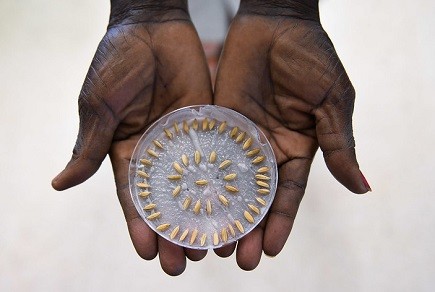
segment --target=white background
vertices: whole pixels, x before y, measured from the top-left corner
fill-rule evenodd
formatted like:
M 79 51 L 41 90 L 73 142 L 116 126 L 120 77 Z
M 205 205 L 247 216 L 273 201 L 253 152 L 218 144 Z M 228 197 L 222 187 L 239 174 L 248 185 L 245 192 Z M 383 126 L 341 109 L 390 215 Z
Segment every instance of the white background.
M 165 291 L 172 289 L 179 291 L 340 291 L 433 291 L 435 286 L 435 158 L 434 154 L 435 130 L 434 112 L 435 108 L 435 2 L 428 0 L 366 0 L 362 1 L 326 0 L 321 3 L 321 18 L 357 90 L 354 124 L 359 162 L 373 189 L 373 193 L 362 196 L 352 194 L 336 182 L 328 172 L 319 152 L 313 165 L 308 188 L 291 236 L 282 253 L 276 258 L 264 257 L 254 272 L 244 272 L 237 267 L 234 256 L 223 260 L 211 253 L 200 263 L 189 262 L 184 275 L 174 278 L 162 273 L 157 259 L 146 263 L 137 256 L 131 244 L 117 199 L 109 161 L 105 161 L 97 174 L 80 186 L 61 193 L 51 190 L 50 181 L 69 159 L 78 128 L 77 97 L 95 49 L 105 30 L 109 8 L 108 0 L 92 0 L 58 1 L 50 0 L 8 1 L 0 0 L 0 291 Z

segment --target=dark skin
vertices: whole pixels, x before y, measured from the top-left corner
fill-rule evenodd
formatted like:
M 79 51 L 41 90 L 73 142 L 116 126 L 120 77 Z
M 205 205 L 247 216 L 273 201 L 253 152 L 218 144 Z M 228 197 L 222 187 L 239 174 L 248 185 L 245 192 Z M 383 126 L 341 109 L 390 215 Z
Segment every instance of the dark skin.
M 221 59 L 216 82 L 215 103 L 235 109 L 255 121 L 270 140 L 279 164 L 279 185 L 272 208 L 261 224 L 237 243 L 237 262 L 241 269 L 252 270 L 258 265 L 262 252 L 272 256 L 277 255 L 283 247 L 292 227 L 298 207 L 303 196 L 311 163 L 318 146 L 322 149 L 326 163 L 332 174 L 344 185 L 355 193 L 365 193 L 370 189 L 358 168 L 355 156 L 351 122 L 355 93 L 330 41 L 319 22 L 317 3 L 309 1 L 242 1 L 239 12 L 231 26 Z M 119 200 L 123 209 L 131 239 L 138 254 L 146 260 L 153 259 L 158 253 L 162 269 L 170 275 L 180 275 L 186 268 L 186 258 L 196 261 L 204 257 L 207 252 L 182 248 L 159 237 L 146 225 L 135 209 L 128 190 L 128 164 L 137 141 L 150 124 L 164 114 L 183 106 L 212 103 L 212 91 L 210 77 L 201 44 L 187 12 L 187 1 L 117 1 L 113 0 L 109 27 L 96 52 L 79 97 L 80 129 L 72 157 L 65 169 L 51 183 L 56 190 L 63 190 L 81 183 L 93 175 L 108 153 L 112 163 Z M 214 251 L 221 256 L 230 256 L 236 247 L 235 243 Z

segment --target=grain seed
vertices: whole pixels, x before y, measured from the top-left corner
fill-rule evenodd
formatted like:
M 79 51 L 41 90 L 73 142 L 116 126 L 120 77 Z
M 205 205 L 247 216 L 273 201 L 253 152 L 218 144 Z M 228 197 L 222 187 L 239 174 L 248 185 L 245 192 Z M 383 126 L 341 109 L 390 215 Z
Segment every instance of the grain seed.
M 263 195 L 268 195 L 270 192 L 270 190 L 268 189 L 261 188 L 263 189 L 258 189 L 257 192 Z
M 266 201 L 260 197 L 256 197 L 256 201 L 261 204 L 261 205 L 266 206 Z
M 256 174 L 255 177 L 256 179 L 263 180 L 270 180 L 270 177 L 269 177 L 265 175 L 260 174 Z
M 267 167 L 265 166 L 260 168 L 256 171 L 259 173 L 265 173 L 269 171 L 270 169 L 270 167 Z
M 207 185 L 208 183 L 208 181 L 204 179 L 200 180 L 195 181 L 196 185 L 203 186 L 203 185 Z
M 235 237 L 235 231 L 231 224 L 228 224 L 228 227 L 230 234 L 233 236 L 231 237 Z
M 180 194 L 181 190 L 181 186 L 177 186 L 177 188 L 176 186 L 172 192 L 173 197 L 176 197 Z
M 202 122 L 202 130 L 205 131 L 208 129 L 208 120 L 206 117 Z
M 181 157 L 181 159 L 183 163 L 186 167 L 189 165 L 189 160 L 188 158 L 184 153 Z
M 179 239 L 181 241 L 182 241 L 187 237 L 189 230 L 190 229 L 186 229 L 181 235 Z
M 260 152 L 260 149 L 259 148 L 255 148 L 251 150 L 246 153 L 247 158 L 248 157 L 250 157 L 254 156 Z
M 170 225 L 169 223 L 166 223 L 162 224 L 156 227 L 157 230 L 161 232 L 165 232 L 168 228 L 169 230 Z
M 234 186 L 229 185 L 225 185 L 225 189 L 230 192 L 234 193 L 239 191 L 238 188 L 237 188 Z
M 145 192 L 140 192 L 139 195 L 140 197 L 145 198 L 150 197 L 148 196 L 152 193 L 148 191 L 143 191 Z
M 197 149 L 194 154 L 194 160 L 197 165 L 201 162 L 201 155 L 199 151 Z
M 216 151 L 213 151 L 210 153 L 209 160 L 210 163 L 214 163 L 215 162 L 217 158 L 217 154 Z
M 256 184 L 259 186 L 266 188 L 270 188 L 269 184 L 263 181 L 258 180 L 257 182 L 256 180 Z
M 191 245 L 195 242 L 198 232 L 197 228 L 196 230 L 195 228 L 194 231 L 192 233 L 190 240 L 189 244 L 190 242 L 190 246 Z
M 186 134 L 190 133 L 189 132 L 189 127 L 186 121 L 184 119 L 183 121 L 183 129 Z
M 156 140 L 153 140 L 154 145 L 159 148 L 161 149 L 165 149 L 164 148 L 160 141 Z
M 214 119 L 210 121 L 208 125 L 209 130 L 212 130 L 214 127 L 216 123 L 216 119 L 215 121 Z
M 225 120 L 223 123 L 222 122 L 218 128 L 218 133 L 221 134 L 225 131 L 227 124 L 227 123 Z
M 253 222 L 254 224 L 254 219 L 250 213 L 248 211 L 244 211 L 244 216 L 247 221 L 252 224 Z
M 176 162 L 173 163 L 173 167 L 181 176 L 183 173 L 183 168 Z
M 219 244 L 219 237 L 217 232 L 216 231 L 213 235 L 213 243 L 215 246 Z
M 147 149 L 147 153 L 152 156 L 156 158 L 160 157 L 159 156 L 159 154 L 155 152 L 155 151 L 151 149 Z
M 150 188 L 150 185 L 147 183 L 137 183 L 137 186 L 140 188 Z
M 244 233 L 244 229 L 243 226 L 239 220 L 234 220 L 234 223 L 238 230 L 242 233 Z
M 199 126 L 197 119 L 194 119 L 193 123 L 192 121 L 192 127 L 194 130 L 198 130 L 198 126 Z
M 200 211 L 201 207 L 201 201 L 199 200 L 198 199 L 194 206 L 193 211 L 196 215 L 198 215 Z
M 141 164 L 143 164 L 145 166 L 151 166 L 153 165 L 151 161 L 147 159 L 143 158 L 145 159 L 140 159 Z
M 182 206 L 183 204 L 183 210 L 184 210 L 188 209 L 191 203 L 192 199 L 191 197 L 187 196 L 184 200 Z
M 231 130 L 229 134 L 230 138 L 234 138 L 238 131 L 238 127 L 237 126 L 235 127 Z
M 227 242 L 228 238 L 228 233 L 226 228 L 223 228 L 221 231 L 221 237 L 223 242 Z
M 244 138 L 246 134 L 247 133 L 244 132 L 240 133 L 237 137 L 235 141 L 237 143 L 239 143 L 244 140 Z
M 229 181 L 234 180 L 236 178 L 237 174 L 235 173 L 231 173 L 229 174 L 225 176 L 224 175 L 224 180 Z
M 257 156 L 256 158 L 252 160 L 252 163 L 255 164 L 261 163 L 263 160 L 264 162 L 265 156 Z
M 253 141 L 251 137 L 249 137 L 243 144 L 242 148 L 243 150 L 247 150 L 252 144 L 252 140 Z
M 178 225 L 177 227 L 175 227 L 172 231 L 170 235 L 170 238 L 173 239 L 177 236 L 178 233 L 180 228 Z
M 178 122 L 174 122 L 173 126 L 176 134 L 180 133 L 179 132 Z
M 165 128 L 164 130 L 165 134 L 167 137 L 167 138 L 172 139 L 173 137 L 173 136 L 172 132 Z
M 254 205 L 252 204 L 248 204 L 249 209 L 251 210 L 258 215 L 260 214 L 260 210 Z
M 231 160 L 226 160 L 224 161 L 219 165 L 219 169 L 221 169 L 221 170 L 226 168 L 233 163 L 232 162 Z
M 183 177 L 181 175 L 177 174 L 173 175 L 169 175 L 166 177 L 170 180 L 179 180 Z
M 138 175 L 144 178 L 149 178 L 150 177 L 149 174 L 146 173 L 146 172 L 138 170 L 137 173 Z
M 201 237 L 200 241 L 200 245 L 203 246 L 205 245 L 207 237 L 208 236 L 204 233 Z
M 229 203 L 229 201 L 225 196 L 221 194 L 221 195 L 218 196 L 218 197 L 220 201 L 223 205 L 228 207 Z
M 148 211 L 152 210 L 153 209 L 157 206 L 155 203 L 151 203 L 143 207 L 143 210 Z
M 212 211 L 212 207 L 211 202 L 210 200 L 207 200 L 206 207 L 206 211 L 208 215 L 211 215 Z
M 160 212 L 156 212 L 152 214 L 147 217 L 148 220 L 154 220 L 160 217 L 161 213 Z

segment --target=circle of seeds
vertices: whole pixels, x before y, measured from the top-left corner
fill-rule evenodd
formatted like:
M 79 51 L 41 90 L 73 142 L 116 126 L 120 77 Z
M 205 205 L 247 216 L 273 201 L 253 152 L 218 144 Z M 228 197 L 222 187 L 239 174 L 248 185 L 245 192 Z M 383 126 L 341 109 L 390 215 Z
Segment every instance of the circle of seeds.
M 181 246 L 198 249 L 217 248 L 241 238 L 255 227 L 265 215 L 274 198 L 277 182 L 277 169 L 276 160 L 270 145 L 263 134 L 252 121 L 232 110 L 217 106 L 207 105 L 182 108 L 163 117 L 152 125 L 140 139 L 134 151 L 130 164 L 129 174 L 130 190 L 136 209 L 147 224 L 161 236 Z

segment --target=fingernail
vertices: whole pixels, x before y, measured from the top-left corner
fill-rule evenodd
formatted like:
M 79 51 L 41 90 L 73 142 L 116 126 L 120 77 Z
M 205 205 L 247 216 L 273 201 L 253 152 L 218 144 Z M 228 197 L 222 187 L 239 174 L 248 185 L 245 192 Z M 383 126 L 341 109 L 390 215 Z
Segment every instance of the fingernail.
M 363 183 L 366 188 L 369 192 L 372 192 L 372 190 L 368 182 L 362 172 L 360 171 L 361 176 L 362 180 Z

